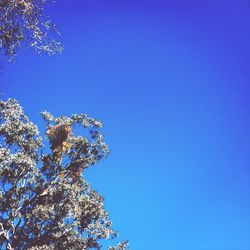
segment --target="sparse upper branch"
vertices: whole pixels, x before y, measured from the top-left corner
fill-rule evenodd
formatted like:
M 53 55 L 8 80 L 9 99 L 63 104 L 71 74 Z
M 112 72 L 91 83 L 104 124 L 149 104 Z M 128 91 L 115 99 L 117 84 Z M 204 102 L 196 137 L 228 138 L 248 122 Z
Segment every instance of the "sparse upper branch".
M 16 54 L 17 49 L 23 45 L 33 47 L 36 51 L 51 54 L 62 51 L 62 44 L 53 38 L 54 35 L 58 33 L 56 28 L 54 24 L 44 16 L 44 6 L 51 0 L 0 0 L 0 50 L 11 58 Z

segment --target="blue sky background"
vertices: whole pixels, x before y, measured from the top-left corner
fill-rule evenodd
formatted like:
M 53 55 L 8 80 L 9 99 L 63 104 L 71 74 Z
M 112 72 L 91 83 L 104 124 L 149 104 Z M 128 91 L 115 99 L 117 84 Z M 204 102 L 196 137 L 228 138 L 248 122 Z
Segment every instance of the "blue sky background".
M 59 0 L 50 6 L 48 12 L 53 20 L 58 24 L 65 49 L 62 55 L 52 57 L 40 56 L 30 51 L 24 50 L 19 52 L 18 63 L 3 66 L 0 84 L 1 91 L 5 93 L 4 98 L 11 97 L 18 99 L 31 119 L 42 127 L 42 120 L 39 116 L 39 112 L 46 109 L 56 115 L 85 112 L 89 115 L 102 120 L 104 124 L 103 132 L 111 151 L 109 157 L 87 172 L 86 177 L 94 188 L 104 195 L 106 206 L 109 211 L 115 227 L 120 233 L 121 239 L 128 237 L 132 250 L 231 250 L 250 249 L 250 173 L 249 169 L 250 157 L 250 102 L 249 98 L 250 90 L 250 2 L 246 0 L 232 1 L 228 0 L 206 1 L 183 1 L 91 0 L 81 0 L 75 1 Z

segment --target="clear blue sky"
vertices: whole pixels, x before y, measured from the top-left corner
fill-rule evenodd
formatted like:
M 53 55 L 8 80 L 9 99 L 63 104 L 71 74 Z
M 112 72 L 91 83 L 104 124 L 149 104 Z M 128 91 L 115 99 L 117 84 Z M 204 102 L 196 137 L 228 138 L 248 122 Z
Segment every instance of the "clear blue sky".
M 86 176 L 94 188 L 104 195 L 106 206 L 110 213 L 115 228 L 119 230 L 121 238 L 129 238 L 132 250 L 231 250 L 250 249 L 250 153 L 250 98 L 250 2 L 246 0 L 181 1 L 91 0 L 59 0 L 50 6 L 49 11 L 50 17 L 58 23 L 65 49 L 62 55 L 51 57 L 39 56 L 32 52 L 23 50 L 19 52 L 18 63 L 4 66 L 1 78 L 1 91 L 6 93 L 5 98 L 13 97 L 19 100 L 32 120 L 40 125 L 43 124 L 38 112 L 46 109 L 56 115 L 84 112 L 103 121 L 104 125 L 103 132 L 110 147 L 111 152 L 108 158 L 89 170 Z

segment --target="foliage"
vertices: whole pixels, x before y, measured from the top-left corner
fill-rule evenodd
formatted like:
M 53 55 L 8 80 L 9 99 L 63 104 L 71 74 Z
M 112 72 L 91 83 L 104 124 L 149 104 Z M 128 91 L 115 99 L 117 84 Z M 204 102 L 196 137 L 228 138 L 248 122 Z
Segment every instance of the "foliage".
M 104 137 L 99 131 L 102 125 L 100 121 L 90 118 L 86 114 L 74 115 L 70 117 L 62 116 L 56 118 L 48 112 L 43 112 L 42 116 L 46 123 L 46 135 L 50 148 L 44 146 L 42 138 L 39 134 L 37 126 L 32 123 L 24 113 L 22 108 L 16 100 L 10 98 L 6 101 L 0 101 L 0 249 L 58 250 L 63 249 L 101 249 L 100 239 L 114 239 L 118 234 L 112 229 L 108 214 L 104 207 L 103 198 L 100 194 L 93 190 L 83 177 L 85 170 L 99 161 L 108 154 L 108 148 L 104 141 Z M 75 136 L 74 129 L 79 126 L 88 131 L 87 136 Z M 115 246 L 108 250 L 124 250 L 128 248 L 127 240 Z
M 30 46 L 34 48 L 39 52 L 45 52 L 49 54 L 53 54 L 57 52 L 61 52 L 62 48 L 61 43 L 51 38 L 56 32 L 56 27 L 49 19 L 45 17 L 44 12 L 44 8 L 46 4 L 49 0 L 0 0 L 0 50 L 11 58 L 16 54 L 16 50 L 23 45 Z

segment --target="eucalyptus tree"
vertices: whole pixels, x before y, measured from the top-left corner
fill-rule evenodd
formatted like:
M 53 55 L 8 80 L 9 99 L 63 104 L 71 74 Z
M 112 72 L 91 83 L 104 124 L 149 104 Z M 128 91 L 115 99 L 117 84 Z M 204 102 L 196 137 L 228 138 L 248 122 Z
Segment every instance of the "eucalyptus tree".
M 117 235 L 112 226 L 108 213 L 105 209 L 103 197 L 97 192 L 92 189 L 84 177 L 84 173 L 89 167 L 94 165 L 108 154 L 109 150 L 100 131 L 103 124 L 99 121 L 89 117 L 85 114 L 55 117 L 48 112 L 42 112 L 42 116 L 46 124 L 46 131 L 43 139 L 40 134 L 38 128 L 24 113 L 20 104 L 13 98 L 6 101 L 0 101 L 0 249 L 58 250 L 63 249 L 102 249 L 100 241 L 114 239 Z M 107 249 L 111 250 L 123 250 L 128 249 L 128 242 L 124 241 Z M 85 136 L 76 135 L 76 131 L 82 131 Z
M 20 47 L 24 47 L 29 46 L 33 48 L 40 53 L 43 52 L 50 54 L 62 51 L 62 44 L 54 38 L 58 32 L 54 23 L 45 15 L 44 10 L 47 3 L 52 0 L 0 0 L 0 51 L 11 59 L 13 59 L 16 54 L 17 49 Z

